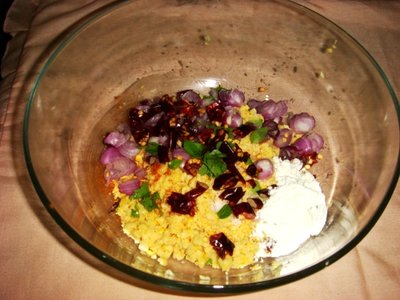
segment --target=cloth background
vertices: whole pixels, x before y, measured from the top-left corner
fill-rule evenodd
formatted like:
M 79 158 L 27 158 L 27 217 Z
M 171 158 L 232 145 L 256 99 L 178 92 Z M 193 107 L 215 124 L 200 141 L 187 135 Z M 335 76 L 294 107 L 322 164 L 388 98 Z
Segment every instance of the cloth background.
M 16 0 L 8 13 L 4 30 L 13 36 L 4 59 L 2 73 L 4 79 L 0 85 L 0 299 L 158 299 L 197 298 L 171 291 L 159 289 L 126 277 L 87 254 L 77 245 L 56 225 L 42 205 L 31 184 L 24 163 L 21 144 L 22 116 L 31 81 L 37 72 L 35 65 L 45 51 L 64 32 L 79 19 L 112 1 L 108 0 Z M 398 184 L 391 201 L 376 225 L 364 240 L 342 259 L 314 275 L 284 286 L 249 294 L 224 297 L 225 299 L 400 299 L 400 185 Z M 301 3 L 335 22 L 356 38 L 377 60 L 388 76 L 398 96 L 400 89 L 399 75 L 400 67 L 400 1 L 367 1 L 297 0 Z

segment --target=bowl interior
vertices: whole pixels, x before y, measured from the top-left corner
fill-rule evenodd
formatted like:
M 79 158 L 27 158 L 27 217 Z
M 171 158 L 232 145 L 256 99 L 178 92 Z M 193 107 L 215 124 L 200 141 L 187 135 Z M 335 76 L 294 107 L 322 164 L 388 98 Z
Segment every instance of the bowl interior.
M 90 17 L 58 46 L 44 66 L 36 82 L 27 107 L 24 140 L 28 166 L 34 183 L 46 207 L 64 229 L 86 249 L 113 266 L 136 277 L 172 287 L 203 291 L 219 290 L 228 291 L 241 291 L 269 287 L 302 277 L 324 267 L 349 251 L 368 231 L 376 221 L 390 197 L 398 176 L 399 130 L 397 101 L 383 73 L 366 51 L 341 29 L 322 17 L 298 5 L 284 1 L 168 1 L 155 0 L 116 4 Z M 327 224 L 319 236 L 310 240 L 294 254 L 277 260 L 284 266 L 277 271 L 275 261 L 265 260 L 258 268 L 234 270 L 227 274 L 213 269 L 199 269 L 191 264 L 174 262 L 165 267 L 141 254 L 136 245 L 122 233 L 119 219 L 110 210 L 112 199 L 106 194 L 99 160 L 104 135 L 126 119 L 128 109 L 141 99 L 188 89 L 205 92 L 219 84 L 228 88 L 240 87 L 248 99 L 269 97 L 276 100 L 287 99 L 293 112 L 308 112 L 317 118 L 317 130 L 325 139 L 324 159 L 314 167 L 314 171 L 326 195 L 329 207 Z M 257 87 L 266 87 L 266 92 L 258 92 Z

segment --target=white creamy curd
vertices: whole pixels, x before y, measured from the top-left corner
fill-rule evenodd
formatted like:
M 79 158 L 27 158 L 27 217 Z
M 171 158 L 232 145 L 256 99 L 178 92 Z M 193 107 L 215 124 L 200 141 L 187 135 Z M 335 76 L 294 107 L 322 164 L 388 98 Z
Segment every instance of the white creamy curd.
M 276 157 L 273 160 L 277 184 L 276 188 L 271 189 L 269 198 L 262 209 L 257 212 L 255 229 L 253 233 L 261 241 L 259 250 L 256 255 L 256 258 L 267 257 L 277 257 L 287 255 L 293 252 L 301 246 L 307 239 L 320 233 L 325 224 L 327 216 L 327 209 L 324 195 L 318 182 L 311 173 L 304 169 L 301 161 L 297 159 L 291 161 L 287 160 L 282 160 Z

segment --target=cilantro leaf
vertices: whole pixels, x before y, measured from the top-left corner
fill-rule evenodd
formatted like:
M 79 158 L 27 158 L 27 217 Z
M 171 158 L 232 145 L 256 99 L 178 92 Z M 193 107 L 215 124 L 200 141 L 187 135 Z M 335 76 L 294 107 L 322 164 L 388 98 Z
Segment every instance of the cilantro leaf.
M 232 214 L 232 210 L 230 206 L 227 204 L 225 204 L 217 213 L 218 217 L 221 219 L 227 218 L 228 217 Z
M 158 154 L 158 150 L 159 144 L 158 144 L 154 142 L 151 142 L 147 145 L 146 150 L 147 152 L 153 155 L 157 155 Z
M 228 139 L 234 139 L 233 128 L 229 127 L 228 126 L 225 130 L 228 136 Z
M 225 172 L 227 168 L 227 166 L 223 159 L 225 156 L 223 153 L 216 149 L 213 150 L 213 151 L 205 153 L 203 159 L 203 165 L 200 167 L 199 172 L 202 175 L 208 175 L 211 177 L 217 177 Z
M 147 211 L 151 211 L 156 208 L 158 208 L 157 203 L 156 201 L 160 199 L 160 196 L 158 192 L 151 194 L 147 182 L 145 182 L 129 197 L 132 199 L 139 199 L 139 201 Z M 133 214 L 137 214 L 132 209 L 131 211 L 131 215 L 134 216 Z M 139 212 L 137 208 L 136 207 L 136 211 Z
M 257 127 L 257 128 L 261 128 L 261 127 L 263 123 L 263 119 L 259 118 L 260 119 L 254 119 L 249 121 L 249 123 L 251 123 Z
M 245 164 L 248 166 L 252 164 L 253 164 L 253 162 L 251 158 L 250 157 L 246 160 Z
M 168 165 L 169 168 L 172 169 L 176 169 L 181 165 L 182 161 L 181 159 L 174 159 L 170 161 Z
M 158 208 L 156 201 L 160 199 L 160 196 L 158 192 L 156 192 L 149 196 L 142 198 L 141 203 L 148 212 L 149 210 L 149 212 L 156 208 Z
M 251 133 L 250 136 L 250 140 L 253 144 L 262 142 L 265 138 L 267 134 L 268 130 L 268 128 L 264 127 L 260 127 L 262 128 L 258 128 Z
M 148 184 L 149 183 L 145 182 L 137 189 L 134 192 L 130 197 L 136 199 L 140 199 L 146 197 L 151 195 L 149 194 L 151 194 L 149 189 Z
M 189 140 L 185 140 L 183 146 L 184 150 L 192 157 L 195 158 L 201 158 L 206 148 L 203 144 L 195 142 Z
M 206 175 L 211 176 L 209 171 L 206 165 L 202 164 L 198 171 L 199 174 L 202 175 Z
M 256 193 L 257 192 L 261 190 L 261 187 L 259 181 L 255 180 L 254 180 L 256 184 L 256 185 L 253 189 L 252 187 L 252 191 Z
M 131 217 L 135 217 L 136 218 L 140 216 L 139 208 L 137 202 L 134 209 L 131 209 L 131 214 L 130 212 Z

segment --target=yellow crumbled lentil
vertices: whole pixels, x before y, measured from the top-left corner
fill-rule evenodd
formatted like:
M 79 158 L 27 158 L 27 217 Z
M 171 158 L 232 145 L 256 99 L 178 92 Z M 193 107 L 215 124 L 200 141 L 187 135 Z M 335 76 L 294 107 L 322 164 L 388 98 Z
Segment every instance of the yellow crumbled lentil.
M 139 249 L 147 255 L 158 260 L 160 264 L 167 265 L 169 259 L 184 260 L 190 261 L 200 267 L 210 266 L 224 270 L 228 270 L 232 268 L 241 268 L 252 264 L 259 247 L 259 241 L 252 235 L 255 224 L 253 220 L 246 219 L 242 216 L 236 217 L 232 215 L 224 219 L 220 219 L 217 214 L 218 209 L 221 205 L 221 201 L 218 196 L 222 191 L 215 191 L 212 187 L 214 179 L 204 175 L 191 176 L 181 169 L 171 169 L 165 164 L 159 164 L 147 165 L 143 158 L 144 152 L 140 152 L 136 157 L 136 164 L 146 168 L 148 174 L 146 179 L 151 193 L 159 192 L 161 200 L 158 208 L 148 212 L 139 201 L 120 192 L 117 183 L 113 191 L 114 197 L 121 200 L 116 212 L 120 216 L 124 232 L 139 244 Z M 197 182 L 205 183 L 209 188 L 200 196 L 196 200 L 196 212 L 194 216 L 184 215 L 171 212 L 171 208 L 166 202 L 169 195 L 173 192 L 185 193 L 194 188 Z M 246 138 L 235 141 L 243 151 L 249 152 L 253 161 L 262 158 L 271 158 L 278 154 L 278 149 L 269 142 L 258 144 L 252 144 L 247 136 Z M 209 241 L 210 236 L 220 232 L 224 233 L 235 246 L 232 256 L 228 255 L 223 259 L 218 256 Z M 255 195 L 250 186 L 239 183 L 246 190 L 243 200 Z M 236 165 L 246 180 L 250 178 L 245 172 L 247 165 L 243 162 Z M 265 188 L 274 183 L 274 177 L 259 182 L 261 188 Z M 244 111 L 247 120 L 253 120 L 256 116 L 252 110 L 248 109 Z M 136 215 L 132 216 L 132 210 L 138 211 Z
M 245 124 L 247 122 L 253 122 L 257 120 L 263 121 L 263 117 L 255 111 L 257 110 L 255 109 L 249 109 L 251 108 L 247 105 L 244 105 L 239 108 L 240 116 L 241 114 L 243 124 Z

